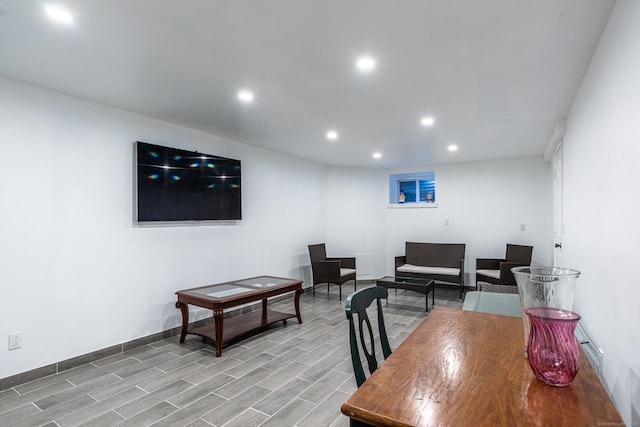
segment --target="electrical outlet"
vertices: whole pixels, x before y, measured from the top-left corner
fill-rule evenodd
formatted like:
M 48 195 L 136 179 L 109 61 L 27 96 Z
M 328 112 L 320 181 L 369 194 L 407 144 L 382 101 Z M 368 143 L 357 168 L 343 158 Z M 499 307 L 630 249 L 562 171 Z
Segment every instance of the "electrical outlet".
M 9 334 L 9 350 L 13 350 L 18 349 L 22 347 L 22 332 L 15 332 Z

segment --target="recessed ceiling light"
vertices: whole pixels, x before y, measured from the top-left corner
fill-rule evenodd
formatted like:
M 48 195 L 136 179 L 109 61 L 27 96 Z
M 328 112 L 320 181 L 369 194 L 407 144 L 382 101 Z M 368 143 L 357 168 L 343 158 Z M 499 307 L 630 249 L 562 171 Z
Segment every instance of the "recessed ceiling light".
M 435 119 L 432 117 L 426 116 L 422 118 L 420 122 L 422 126 L 428 127 L 432 126 L 435 122 Z
M 359 58 L 358 58 L 356 62 L 356 67 L 359 71 L 364 72 L 369 72 L 373 71 L 376 67 L 376 61 L 373 57 L 369 56 L 363 56 Z
M 328 131 L 326 134 L 326 138 L 330 140 L 336 140 L 338 137 L 338 133 L 335 131 Z
M 71 25 L 74 21 L 74 16 L 70 12 L 70 11 L 57 5 L 45 5 L 45 11 L 48 17 L 53 21 L 60 24 Z
M 452 144 L 447 147 L 448 151 L 454 152 L 458 150 L 458 146 L 454 144 Z
M 374 152 L 373 154 L 373 158 L 376 159 L 380 159 L 382 157 L 382 153 L 378 152 Z
M 240 90 L 237 95 L 238 99 L 243 102 L 245 103 L 249 103 L 253 102 L 254 98 L 254 94 L 250 91 L 245 89 L 244 90 Z

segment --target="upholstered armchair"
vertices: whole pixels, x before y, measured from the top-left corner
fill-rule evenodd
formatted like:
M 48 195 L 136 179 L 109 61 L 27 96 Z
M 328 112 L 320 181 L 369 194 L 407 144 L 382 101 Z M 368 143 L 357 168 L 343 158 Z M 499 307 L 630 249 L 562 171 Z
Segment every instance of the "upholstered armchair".
M 340 301 L 342 293 L 342 285 L 353 279 L 354 287 L 354 292 L 356 289 L 356 261 L 354 257 L 344 257 L 340 258 L 334 257 L 327 257 L 326 252 L 325 243 L 308 245 L 311 263 L 313 279 L 313 283 L 312 290 L 315 297 L 315 285 L 327 283 L 327 292 L 329 292 L 329 286 L 331 283 L 340 287 L 339 295 Z
M 506 244 L 506 254 L 504 259 L 488 258 L 476 258 L 476 289 L 478 289 L 478 282 L 483 282 L 495 285 L 517 286 L 513 273 L 511 272 L 511 268 L 519 266 L 529 266 L 531 262 L 533 247 L 521 245 Z

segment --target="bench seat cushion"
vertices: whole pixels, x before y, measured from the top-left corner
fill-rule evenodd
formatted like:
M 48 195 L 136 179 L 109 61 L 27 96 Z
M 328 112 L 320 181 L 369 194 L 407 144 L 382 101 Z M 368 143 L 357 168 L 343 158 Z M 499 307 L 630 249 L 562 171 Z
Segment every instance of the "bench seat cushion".
M 340 275 L 341 277 L 355 273 L 357 271 L 354 269 L 344 268 L 340 268 Z
M 481 269 L 476 271 L 477 276 L 479 274 L 484 276 L 493 278 L 499 280 L 500 278 L 500 270 Z
M 405 264 L 396 268 L 398 272 L 410 273 L 429 274 L 436 275 L 459 276 L 461 270 L 457 268 L 435 267 L 420 266 L 409 264 Z

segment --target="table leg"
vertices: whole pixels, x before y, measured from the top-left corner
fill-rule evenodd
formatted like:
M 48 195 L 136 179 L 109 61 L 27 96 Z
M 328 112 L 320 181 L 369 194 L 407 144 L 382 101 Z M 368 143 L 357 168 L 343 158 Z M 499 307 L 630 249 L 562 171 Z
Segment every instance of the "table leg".
M 214 310 L 213 314 L 215 327 L 215 332 L 216 358 L 221 356 L 223 340 L 223 310 Z
M 295 295 L 294 299 L 296 316 L 299 323 L 301 324 L 302 322 L 300 310 L 300 297 L 302 293 L 302 291 L 303 290 L 299 289 L 295 291 Z
M 181 310 L 182 318 L 182 325 L 181 332 L 180 343 L 184 343 L 185 342 L 185 338 L 187 334 L 187 330 L 189 322 L 189 318 L 188 305 L 180 302 L 176 302 L 176 308 L 177 308 Z

